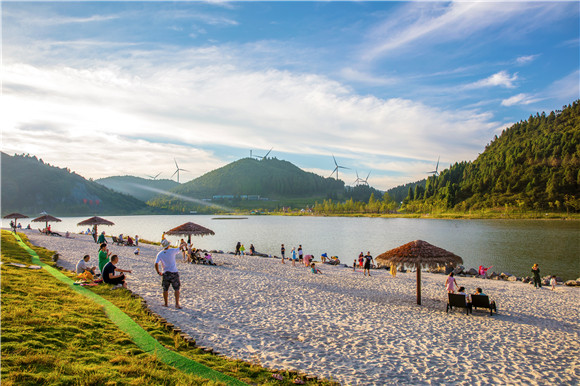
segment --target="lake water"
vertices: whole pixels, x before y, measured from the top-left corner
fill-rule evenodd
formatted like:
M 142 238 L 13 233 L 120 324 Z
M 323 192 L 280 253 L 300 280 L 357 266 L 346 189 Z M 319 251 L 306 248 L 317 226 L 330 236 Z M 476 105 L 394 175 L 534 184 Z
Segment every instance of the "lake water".
M 290 249 L 302 244 L 305 253 L 319 257 L 323 252 L 340 257 L 342 263 L 351 264 L 358 253 L 370 251 L 373 256 L 419 238 L 463 257 L 465 267 L 493 266 L 492 271 L 509 273 L 521 276 L 529 276 L 532 263 L 539 263 L 542 275 L 554 274 L 566 280 L 575 279 L 580 276 L 580 221 L 504 220 L 460 220 L 373 218 L 264 216 L 249 216 L 245 219 L 221 219 L 225 216 L 180 215 L 175 216 L 106 216 L 116 225 L 98 227 L 108 234 L 138 235 L 143 239 L 159 241 L 163 232 L 189 221 L 194 222 L 211 229 L 215 232 L 215 236 L 195 237 L 191 240 L 197 248 L 233 251 L 237 241 L 243 242 L 247 250 L 252 242 L 258 252 L 279 255 L 281 242 L 285 244 L 288 256 Z M 53 230 L 79 233 L 87 228 L 75 225 L 88 217 L 70 217 L 52 225 Z M 31 223 L 33 228 L 44 227 L 41 223 Z M 172 241 L 178 242 L 179 237 L 167 237 Z M 20 222 L 26 227 L 28 218 Z M 9 223 L 4 219 L 3 227 Z

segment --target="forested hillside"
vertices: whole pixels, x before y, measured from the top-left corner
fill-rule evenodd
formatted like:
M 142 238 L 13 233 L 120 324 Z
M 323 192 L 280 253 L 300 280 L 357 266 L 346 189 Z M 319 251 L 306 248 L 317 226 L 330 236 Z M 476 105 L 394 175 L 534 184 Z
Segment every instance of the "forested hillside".
M 234 196 L 215 200 L 213 202 L 237 206 L 237 202 L 243 201 L 245 196 L 258 196 L 272 200 L 280 200 L 282 206 L 288 199 L 316 197 L 342 196 L 344 192 L 344 182 L 330 178 L 324 178 L 311 172 L 306 172 L 289 162 L 272 158 L 258 160 L 250 158 L 244 158 L 212 171 L 196 179 L 172 189 L 171 192 L 179 195 L 197 199 L 211 199 L 215 196 Z M 204 210 L 204 206 L 169 195 L 160 195 L 149 201 L 150 205 L 179 211 L 198 210 Z
M 67 169 L 52 166 L 33 156 L 21 155 L 10 156 L 1 152 L 1 202 L 3 215 L 12 212 L 19 212 L 33 217 L 44 211 L 54 215 L 79 215 L 112 214 L 118 215 L 136 213 L 147 210 L 146 204 L 132 197 L 115 192 L 95 182 L 87 180 L 75 173 Z
M 461 211 L 496 208 L 508 211 L 521 210 L 580 211 L 580 104 L 577 100 L 571 105 L 564 107 L 562 111 L 538 114 L 505 129 L 499 137 L 496 136 L 475 161 L 456 163 L 436 177 L 428 178 L 424 189 L 420 189 L 405 199 L 403 209 L 413 212 L 425 212 L 454 209 Z
M 145 202 L 160 194 L 160 191 L 167 191 L 179 185 L 177 182 L 167 179 L 154 180 L 131 176 L 113 176 L 94 180 L 98 183 L 107 187 L 108 188 L 117 192 L 130 195 L 144 202 Z

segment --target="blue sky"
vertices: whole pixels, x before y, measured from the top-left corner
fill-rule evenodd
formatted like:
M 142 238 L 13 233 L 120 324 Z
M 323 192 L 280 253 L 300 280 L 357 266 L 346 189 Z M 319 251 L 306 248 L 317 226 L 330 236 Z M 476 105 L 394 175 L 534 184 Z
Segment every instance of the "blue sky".
M 334 170 L 333 153 L 341 165 L 351 168 L 340 175 L 347 185 L 372 170 L 368 183 L 382 190 L 426 177 L 440 155 L 443 169 L 455 162 L 475 159 L 489 141 L 503 129 L 538 112 L 555 110 L 579 98 L 579 2 L 232 2 L 78 2 L 72 3 L 2 2 L 3 51 L 2 76 L 2 151 L 33 154 L 56 166 L 67 167 L 88 178 L 130 174 L 144 177 L 161 173 L 160 178 L 169 178 L 175 169 L 174 158 L 185 171 L 180 174 L 182 183 L 254 152 L 263 155 L 273 146 L 272 155 L 327 177 Z

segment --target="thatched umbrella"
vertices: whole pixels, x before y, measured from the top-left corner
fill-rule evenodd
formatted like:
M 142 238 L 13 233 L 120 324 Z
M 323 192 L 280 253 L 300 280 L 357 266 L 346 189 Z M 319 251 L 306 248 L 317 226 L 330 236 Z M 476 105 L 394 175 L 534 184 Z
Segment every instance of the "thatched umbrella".
M 107 225 L 109 226 L 116 225 L 112 222 L 97 216 L 95 216 L 78 223 L 77 226 L 94 226 L 95 230 L 95 235 L 97 232 L 97 226 L 100 225 Z
M 12 213 L 5 216 L 2 218 L 9 219 L 14 219 L 14 229 L 16 229 L 16 223 L 18 219 L 23 218 L 28 218 L 28 216 L 18 213 L 14 212 L 16 213 Z
M 200 225 L 190 222 L 181 225 L 164 233 L 170 235 L 179 235 L 183 236 L 188 235 L 188 243 L 191 243 L 191 235 L 201 236 L 210 235 L 216 235 L 213 231 Z
M 399 247 L 388 251 L 376 257 L 377 262 L 384 262 L 394 264 L 400 264 L 415 265 L 417 274 L 417 304 L 421 305 L 421 266 L 435 267 L 444 265 L 448 263 L 457 264 L 463 264 L 462 258 L 444 249 L 435 246 L 425 241 L 419 240 L 415 240 Z
M 43 214 L 45 215 L 39 217 L 32 220 L 30 221 L 35 222 L 45 222 L 45 228 L 48 228 L 48 222 L 61 222 L 61 220 L 53 216 L 47 214 Z

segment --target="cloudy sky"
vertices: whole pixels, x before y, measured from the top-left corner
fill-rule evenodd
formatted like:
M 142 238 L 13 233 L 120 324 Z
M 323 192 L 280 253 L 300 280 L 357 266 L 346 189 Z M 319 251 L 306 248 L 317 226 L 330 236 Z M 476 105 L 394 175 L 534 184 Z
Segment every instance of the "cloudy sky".
M 2 2 L 2 151 L 12 154 L 31 153 L 58 167 L 67 167 L 88 178 L 124 175 L 172 177 L 176 159 L 182 169 L 181 183 L 251 154 L 263 155 L 272 147 L 271 155 L 326 177 L 334 170 L 333 153 L 340 164 L 351 169 L 340 175 L 347 185 L 371 172 L 369 183 L 382 190 L 426 177 L 440 156 L 443 169 L 455 162 L 475 159 L 489 141 L 504 128 L 535 113 L 557 109 L 579 98 L 579 2 L 352 2 L 109 2 L 75 3 Z

